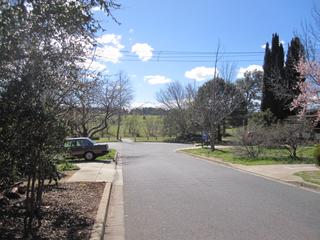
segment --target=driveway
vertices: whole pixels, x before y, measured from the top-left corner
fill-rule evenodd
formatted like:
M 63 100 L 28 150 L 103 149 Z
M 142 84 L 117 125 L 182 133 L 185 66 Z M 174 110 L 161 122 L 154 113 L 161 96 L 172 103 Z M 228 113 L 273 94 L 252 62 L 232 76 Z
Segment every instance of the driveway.
M 251 239 L 268 240 L 320 240 L 320 194 L 276 182 L 227 167 L 211 162 L 200 160 L 184 154 L 175 152 L 175 149 L 188 146 L 177 144 L 153 143 L 116 143 L 111 146 L 118 149 L 121 154 L 123 169 L 125 234 L 126 240 L 162 239 L 183 240 L 192 239 L 247 240 Z
M 76 163 L 76 164 L 80 169 L 68 179 L 68 182 L 79 182 L 83 181 L 90 182 L 111 182 L 113 181 L 114 173 L 114 164 L 111 163 L 113 162 L 107 161 L 93 161 L 91 162 L 85 161 L 81 162 Z

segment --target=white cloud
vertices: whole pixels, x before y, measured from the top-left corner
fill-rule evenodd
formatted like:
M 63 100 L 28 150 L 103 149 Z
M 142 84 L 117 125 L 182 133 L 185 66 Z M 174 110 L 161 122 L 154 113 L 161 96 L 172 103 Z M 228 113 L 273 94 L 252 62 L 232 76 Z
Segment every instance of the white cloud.
M 244 67 L 246 68 L 242 67 L 238 70 L 237 77 L 238 78 L 242 78 L 244 77 L 244 73 L 248 71 L 251 72 L 252 72 L 256 70 L 261 71 L 263 71 L 263 69 L 261 65 L 250 65 L 246 67 Z
M 198 81 L 201 81 L 206 80 L 210 78 L 214 77 L 215 71 L 218 75 L 219 71 L 218 70 L 212 67 L 211 69 L 210 67 L 198 66 L 200 67 L 196 67 L 190 70 L 185 72 L 185 77 L 191 79 Z
M 153 55 L 153 50 L 154 50 L 149 44 L 145 43 L 137 43 L 133 45 L 131 49 L 131 52 L 135 53 L 142 61 L 147 61 L 151 59 Z
M 129 31 L 129 32 L 131 35 L 134 31 L 135 30 L 131 28 Z
M 155 107 L 153 108 L 160 107 L 161 107 L 161 104 L 153 102 L 143 101 L 145 102 L 133 102 L 130 107 L 131 109 L 136 108 L 151 107 Z
M 97 61 L 92 61 L 91 59 L 87 59 L 81 64 L 83 67 L 83 68 L 93 71 L 101 72 L 102 71 L 106 71 L 106 65 L 103 64 Z
M 171 79 L 164 76 L 158 75 L 149 75 L 144 77 L 144 81 L 145 81 L 152 85 L 161 84 L 169 83 L 173 81 Z
M 102 11 L 101 7 L 97 6 L 95 7 L 94 7 L 90 10 L 93 12 Z
M 98 43 L 99 44 L 96 50 L 96 55 L 100 60 L 108 62 L 117 63 L 121 60 L 120 59 L 123 55 L 120 50 L 124 48 L 125 47 L 121 44 L 121 40 L 122 36 L 120 35 L 110 34 L 106 34 L 96 39 Z

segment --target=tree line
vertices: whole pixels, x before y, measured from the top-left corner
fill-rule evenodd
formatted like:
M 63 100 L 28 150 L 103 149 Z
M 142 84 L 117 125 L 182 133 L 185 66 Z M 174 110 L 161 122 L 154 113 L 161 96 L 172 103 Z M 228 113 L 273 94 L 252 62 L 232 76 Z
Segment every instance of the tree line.
M 287 54 L 285 54 L 284 48 L 277 33 L 272 35 L 271 44 L 266 43 L 263 70 L 262 72 L 257 70 L 245 73 L 243 78 L 232 81 L 224 76 L 230 76 L 230 74 L 222 74 L 217 71 L 212 79 L 206 82 L 198 88 L 191 84 L 185 86 L 178 82 L 174 82 L 169 84 L 166 89 L 160 90 L 157 95 L 157 100 L 168 111 L 164 121 L 169 132 L 178 135 L 182 139 L 187 140 L 198 134 L 202 134 L 203 137 L 208 136 L 210 143 L 211 149 L 214 150 L 217 141 L 221 141 L 226 125 L 235 127 L 240 126 L 247 126 L 250 119 L 269 125 L 279 122 L 283 122 L 291 116 L 297 115 L 300 109 L 299 107 L 294 107 L 293 102 L 302 95 L 301 83 L 306 82 L 306 77 L 298 67 L 300 63 L 306 60 L 306 51 L 303 43 L 298 36 L 293 37 L 288 46 Z

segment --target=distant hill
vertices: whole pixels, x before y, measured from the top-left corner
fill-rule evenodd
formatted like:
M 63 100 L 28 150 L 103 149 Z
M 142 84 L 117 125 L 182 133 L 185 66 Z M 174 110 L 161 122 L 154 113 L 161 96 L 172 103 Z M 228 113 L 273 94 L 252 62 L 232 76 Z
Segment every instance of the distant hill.
M 144 107 L 142 108 L 135 108 L 129 111 L 129 114 L 144 115 L 166 115 L 167 111 L 161 108 L 148 107 Z

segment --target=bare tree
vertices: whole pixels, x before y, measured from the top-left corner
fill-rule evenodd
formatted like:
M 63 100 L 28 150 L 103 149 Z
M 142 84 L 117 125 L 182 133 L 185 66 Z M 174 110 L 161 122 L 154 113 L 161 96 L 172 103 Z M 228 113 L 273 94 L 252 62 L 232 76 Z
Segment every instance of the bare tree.
M 146 117 L 144 127 L 145 132 L 148 140 L 149 140 L 149 137 L 153 137 L 157 138 L 158 134 L 160 133 L 163 126 L 163 121 L 156 116 L 148 116 L 150 117 Z
M 73 102 L 70 116 L 72 117 L 71 121 L 72 128 L 77 135 L 93 137 L 98 133 L 106 129 L 108 126 L 110 120 L 113 116 L 118 115 L 121 110 L 129 104 L 132 98 L 132 90 L 129 83 L 129 78 L 127 78 L 123 72 L 122 72 L 114 76 L 103 76 L 99 79 L 88 80 L 88 79 L 83 80 L 81 87 L 77 89 L 73 96 Z
M 156 97 L 158 102 L 162 104 L 168 111 L 168 114 L 172 116 L 172 124 L 175 124 L 177 126 L 178 134 L 183 138 L 189 134 L 192 129 L 193 125 L 192 120 L 192 104 L 194 103 L 194 99 L 196 95 L 196 90 L 193 86 L 189 85 L 184 87 L 181 83 L 177 82 L 171 82 L 165 90 L 161 90 L 157 93 Z
M 202 86 L 199 89 L 196 101 L 197 117 L 198 115 L 203 130 L 207 132 L 210 138 L 210 143 L 212 151 L 216 150 L 215 149 L 215 140 L 217 136 L 218 131 L 217 130 L 219 125 L 222 124 L 223 120 L 231 114 L 238 106 L 242 100 L 242 95 L 240 91 L 231 83 L 224 80 L 220 78 L 217 78 L 207 82 Z
M 120 93 L 119 96 L 119 105 L 117 121 L 117 129 L 116 138 L 119 139 L 120 139 L 120 129 L 122 118 L 123 109 L 130 106 L 127 105 L 131 102 L 131 101 L 133 97 L 133 92 L 131 87 L 130 86 L 129 78 L 128 78 L 127 74 L 122 71 L 121 70 L 118 74 L 118 84 Z

